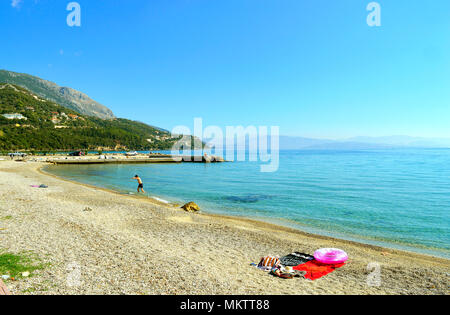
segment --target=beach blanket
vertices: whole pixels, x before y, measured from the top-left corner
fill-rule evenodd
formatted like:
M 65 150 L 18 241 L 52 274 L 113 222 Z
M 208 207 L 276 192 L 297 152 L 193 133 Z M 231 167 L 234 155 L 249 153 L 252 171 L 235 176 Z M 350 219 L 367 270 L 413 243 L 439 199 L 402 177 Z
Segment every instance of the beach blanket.
M 319 262 L 315 260 L 313 260 L 303 264 L 293 267 L 294 270 L 303 271 L 307 272 L 306 273 L 304 277 L 306 278 L 304 279 L 314 280 L 318 279 L 324 276 L 345 265 L 345 263 L 339 264 L 324 264 Z
M 281 262 L 278 256 L 266 256 L 262 258 L 257 266 L 257 268 L 258 268 L 265 271 L 270 271 L 275 267 L 279 266 L 281 263 Z
M 293 253 L 288 255 L 281 258 L 280 260 L 282 265 L 285 266 L 292 266 L 292 267 L 300 265 L 306 263 L 306 262 L 314 260 L 314 257 L 308 254 L 307 254 L 296 252 Z

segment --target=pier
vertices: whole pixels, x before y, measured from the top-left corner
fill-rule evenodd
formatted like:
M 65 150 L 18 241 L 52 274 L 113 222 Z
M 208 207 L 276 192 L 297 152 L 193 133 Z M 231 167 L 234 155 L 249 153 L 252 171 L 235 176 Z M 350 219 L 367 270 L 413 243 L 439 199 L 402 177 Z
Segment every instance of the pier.
M 138 156 L 134 157 L 116 156 L 104 156 L 96 157 L 92 156 L 80 157 L 69 157 L 49 158 L 46 162 L 57 165 L 102 164 L 150 164 L 185 163 L 219 163 L 226 162 L 223 158 L 214 156 L 183 156 L 161 155 L 153 156 L 144 157 Z

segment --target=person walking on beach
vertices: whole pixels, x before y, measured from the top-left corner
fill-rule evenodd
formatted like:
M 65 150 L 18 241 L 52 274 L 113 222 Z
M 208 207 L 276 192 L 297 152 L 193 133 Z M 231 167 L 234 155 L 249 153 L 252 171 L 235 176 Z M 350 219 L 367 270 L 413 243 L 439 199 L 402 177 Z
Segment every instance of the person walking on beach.
M 143 183 L 141 179 L 138 175 L 135 175 L 135 177 L 133 179 L 137 180 L 139 185 L 138 186 L 137 190 L 138 194 L 140 192 L 145 193 L 144 189 L 143 188 Z

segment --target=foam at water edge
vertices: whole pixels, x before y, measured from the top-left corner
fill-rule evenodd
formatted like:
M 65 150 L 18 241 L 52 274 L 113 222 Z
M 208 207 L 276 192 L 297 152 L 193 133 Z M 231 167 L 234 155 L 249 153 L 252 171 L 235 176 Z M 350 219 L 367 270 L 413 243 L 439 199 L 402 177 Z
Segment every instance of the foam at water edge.
M 163 199 L 153 196 L 151 198 L 163 203 L 169 204 L 169 201 L 167 201 Z

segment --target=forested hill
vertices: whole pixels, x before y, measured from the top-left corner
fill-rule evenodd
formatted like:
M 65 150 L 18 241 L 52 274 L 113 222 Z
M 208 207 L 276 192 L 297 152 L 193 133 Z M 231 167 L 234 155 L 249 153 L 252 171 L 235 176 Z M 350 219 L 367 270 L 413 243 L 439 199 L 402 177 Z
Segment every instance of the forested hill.
M 35 94 L 19 86 L 10 84 L 0 84 L 0 151 L 11 150 L 137 150 L 159 150 L 170 149 L 179 138 L 173 137 L 166 131 L 138 122 L 122 119 L 110 119 L 106 120 L 81 114 L 77 112 L 42 98 Z
M 87 95 L 74 89 L 67 87 L 62 87 L 52 82 L 27 74 L 12 72 L 13 71 L 0 70 L 0 83 L 8 83 L 20 86 L 25 88 L 41 98 L 54 102 L 62 106 L 78 112 L 84 115 L 107 119 L 111 119 L 115 118 L 113 112 L 105 106 L 93 100 Z

